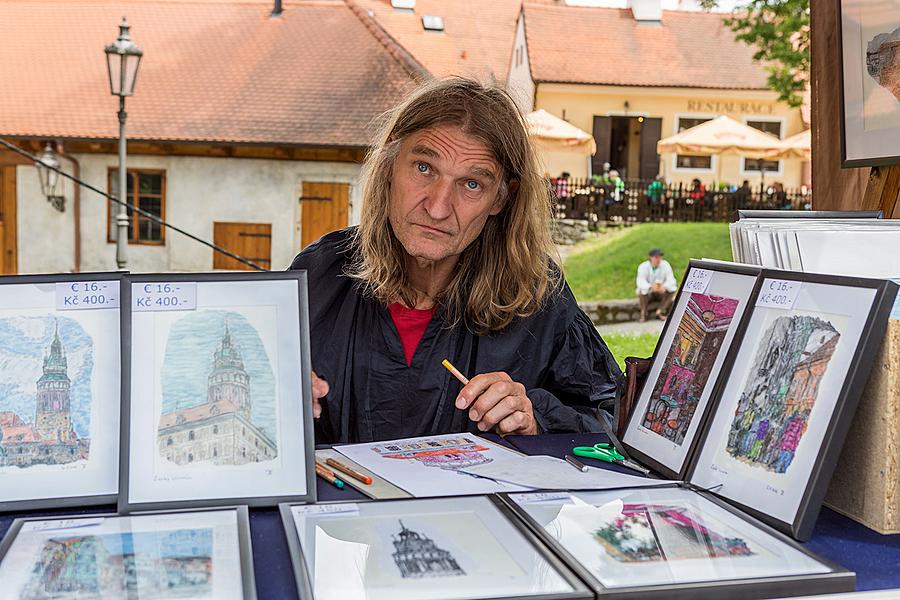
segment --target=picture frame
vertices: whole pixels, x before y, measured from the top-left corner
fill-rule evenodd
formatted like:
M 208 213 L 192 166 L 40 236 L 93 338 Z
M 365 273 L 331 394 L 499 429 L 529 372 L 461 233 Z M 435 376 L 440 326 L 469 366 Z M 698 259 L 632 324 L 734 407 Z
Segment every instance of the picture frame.
M 543 600 L 588 599 L 594 595 L 553 553 L 549 552 L 496 495 L 391 500 L 306 506 L 284 503 L 279 506 L 300 598 L 312 600 L 326 600 L 349 597 L 350 591 L 363 594 L 371 600 L 431 600 L 465 600 L 487 597 L 503 600 L 538 598 Z M 310 572 L 310 564 L 330 570 L 329 574 Z M 317 587 L 318 578 L 327 578 L 326 582 Z M 367 545 L 353 540 L 366 540 Z
M 838 26 L 837 37 L 841 77 L 840 94 L 841 116 L 841 147 L 842 167 L 881 166 L 900 163 L 900 81 L 897 81 L 896 68 L 900 55 L 896 51 L 900 35 L 900 1 L 893 0 L 877 3 L 864 0 L 835 0 Z
M 234 506 L 205 509 L 139 512 L 129 515 L 106 514 L 43 516 L 16 519 L 0 544 L 0 577 L 5 583 L 0 598 L 17 598 L 27 593 L 28 597 L 61 599 L 87 597 L 83 593 L 103 596 L 130 591 L 140 594 L 180 592 L 194 598 L 256 600 L 256 591 L 247 506 Z M 140 568 L 126 568 L 128 563 L 140 565 Z M 59 569 L 52 569 L 53 563 L 61 565 Z
M 0 512 L 115 504 L 118 492 L 119 457 L 120 363 L 119 305 L 121 273 L 81 273 L 52 275 L 21 275 L 0 277 L 0 342 L 3 364 L 9 366 L 0 373 L 0 384 L 5 388 L 0 407 Z
M 686 271 L 653 354 L 650 370 L 636 399 L 621 440 L 630 456 L 669 479 L 683 479 L 696 449 L 729 348 L 740 343 L 750 303 L 758 290 L 760 267 L 708 261 L 691 260 Z
M 860 396 L 881 343 L 898 286 L 890 281 L 763 269 L 760 276 L 763 281 L 740 346 L 733 346 L 723 368 L 724 384 L 717 390 L 712 413 L 686 479 L 697 488 L 707 489 L 756 518 L 801 541 L 809 540 Z
M 838 211 L 816 210 L 769 210 L 747 209 L 737 209 L 737 220 L 748 219 L 866 219 L 883 219 L 883 210 L 858 210 Z
M 832 562 L 817 556 L 787 536 L 743 514 L 739 510 L 714 496 L 677 484 L 667 487 L 640 488 L 561 494 L 554 497 L 546 494 L 500 494 L 501 500 L 601 598 L 613 600 L 687 598 L 700 600 L 781 597 L 855 590 L 855 574 Z
M 119 511 L 206 507 L 222 505 L 274 506 L 281 502 L 316 502 L 306 272 L 290 272 L 131 275 L 123 279 L 122 312 L 122 430 Z

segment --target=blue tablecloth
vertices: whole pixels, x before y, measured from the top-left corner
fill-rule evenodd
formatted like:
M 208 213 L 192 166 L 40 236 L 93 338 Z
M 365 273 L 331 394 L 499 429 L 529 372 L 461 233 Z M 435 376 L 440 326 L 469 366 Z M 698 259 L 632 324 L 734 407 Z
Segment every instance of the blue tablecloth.
M 826 508 L 822 510 L 812 539 L 807 545 L 812 551 L 857 573 L 857 590 L 870 590 L 900 587 L 900 535 L 884 536 L 871 531 L 859 524 Z M 254 564 L 258 594 L 261 599 L 295 598 L 297 594 L 285 536 L 277 508 L 265 509 L 251 509 L 250 522 Z M 577 445 L 589 445 L 603 440 L 596 434 L 585 435 L 555 434 L 539 436 L 509 436 L 503 442 L 527 454 L 543 454 L 560 457 Z M 366 500 L 365 496 L 351 488 L 339 490 L 319 479 L 316 484 L 320 501 L 353 500 Z M 13 519 L 20 516 L 36 516 L 55 513 L 42 511 L 0 516 L 0 535 L 5 534 Z M 114 511 L 115 507 L 101 507 L 88 510 L 68 511 L 64 514 L 82 514 Z M 602 462 L 584 459 L 591 466 L 618 468 Z M 500 440 L 494 436 L 485 436 L 495 441 Z

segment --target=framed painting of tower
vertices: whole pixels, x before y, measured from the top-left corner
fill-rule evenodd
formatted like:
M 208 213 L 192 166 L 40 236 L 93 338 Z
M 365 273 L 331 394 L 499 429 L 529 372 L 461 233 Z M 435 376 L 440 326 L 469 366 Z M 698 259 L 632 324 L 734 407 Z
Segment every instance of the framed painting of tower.
M 263 273 L 132 275 L 123 280 L 122 341 L 122 433 L 119 511 L 227 505 L 273 506 L 281 502 L 315 501 L 308 318 L 305 272 Z
M 0 277 L 0 511 L 115 503 L 118 490 L 118 457 L 120 394 L 120 366 L 119 306 L 120 274 L 35 275 Z
M 682 478 L 695 448 L 716 385 L 729 348 L 739 342 L 745 313 L 758 283 L 759 267 L 694 260 L 690 262 L 666 324 L 660 337 L 646 381 L 636 401 L 622 439 L 628 452 L 643 463 L 670 478 Z
M 536 597 L 543 600 L 584 599 L 595 597 L 560 560 L 548 551 L 497 496 L 468 496 L 464 497 L 391 500 L 377 502 L 312 505 L 281 504 L 280 510 L 290 551 L 299 597 L 317 600 L 342 600 L 346 598 L 365 598 L 373 600 L 469 600 L 488 598 L 497 600 Z

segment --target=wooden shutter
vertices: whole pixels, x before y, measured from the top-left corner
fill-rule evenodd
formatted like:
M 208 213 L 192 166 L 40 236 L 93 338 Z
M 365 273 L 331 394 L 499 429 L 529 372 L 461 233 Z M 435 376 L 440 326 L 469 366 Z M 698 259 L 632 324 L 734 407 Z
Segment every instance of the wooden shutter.
M 661 138 L 661 118 L 644 118 L 640 137 L 641 141 L 639 178 L 643 180 L 654 179 L 659 173 L 659 155 L 657 151 L 657 144 Z
M 611 151 L 611 117 L 594 116 L 593 121 L 593 137 L 597 147 L 597 151 L 592 157 L 591 162 L 593 174 L 603 174 L 603 164 L 610 161 Z
M 241 223 L 214 222 L 214 244 L 251 261 L 265 268 L 271 268 L 271 224 Z M 253 270 L 251 267 L 218 252 L 213 251 L 213 269 L 242 270 Z
M 0 166 L 0 250 L 2 254 L 0 258 L 0 274 L 17 274 L 17 245 L 16 236 L 17 232 L 16 211 L 17 204 L 16 175 L 16 165 Z
M 301 248 L 304 248 L 328 233 L 347 227 L 349 216 L 349 184 L 343 183 L 315 182 L 304 181 L 302 185 L 301 208 Z

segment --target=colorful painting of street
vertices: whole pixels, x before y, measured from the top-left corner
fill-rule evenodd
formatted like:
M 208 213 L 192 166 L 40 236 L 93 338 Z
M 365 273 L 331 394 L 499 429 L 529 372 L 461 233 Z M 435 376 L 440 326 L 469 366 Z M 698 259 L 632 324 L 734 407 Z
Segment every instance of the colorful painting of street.
M 608 554 L 616 560 L 625 563 L 668 561 L 689 559 L 735 557 L 746 557 L 754 554 L 743 539 L 724 535 L 715 531 L 706 525 L 700 516 L 695 514 L 686 507 L 648 504 L 625 504 L 621 513 L 611 520 L 609 524 L 594 532 L 594 536 Z
M 841 336 L 831 321 L 810 315 L 792 314 L 777 317 L 762 336 L 728 434 L 726 451 L 732 457 L 746 464 L 780 474 L 786 473 L 793 461 L 799 444 L 808 427 L 809 420 L 821 388 L 821 381 L 826 373 Z
M 643 427 L 679 445 L 683 443 L 704 389 L 709 381 L 712 368 L 723 345 L 723 341 L 730 327 L 739 302 L 738 300 L 721 296 L 693 293 L 690 297 L 650 397 L 642 422 Z

